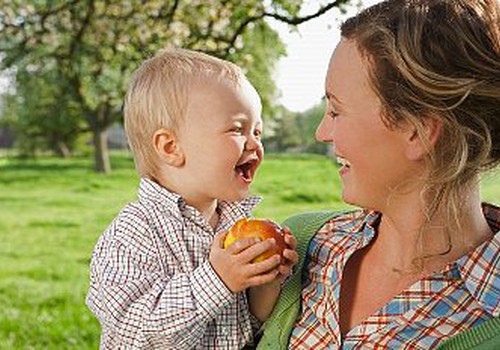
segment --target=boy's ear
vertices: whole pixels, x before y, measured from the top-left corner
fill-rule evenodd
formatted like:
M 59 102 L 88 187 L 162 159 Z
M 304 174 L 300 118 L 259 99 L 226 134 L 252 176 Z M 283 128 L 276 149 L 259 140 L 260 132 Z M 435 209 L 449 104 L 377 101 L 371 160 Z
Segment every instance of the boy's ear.
M 184 165 L 185 159 L 184 155 L 181 149 L 177 139 L 173 131 L 168 129 L 163 128 L 156 131 L 153 136 L 153 144 L 156 151 L 160 158 L 164 161 L 169 165 L 176 167 L 180 167 Z
M 436 144 L 440 136 L 442 127 L 442 121 L 432 115 L 424 118 L 422 125 L 421 123 L 423 136 L 427 140 L 422 140 L 415 126 L 411 126 L 408 135 L 406 151 L 406 156 L 411 160 L 421 160 L 425 158 Z

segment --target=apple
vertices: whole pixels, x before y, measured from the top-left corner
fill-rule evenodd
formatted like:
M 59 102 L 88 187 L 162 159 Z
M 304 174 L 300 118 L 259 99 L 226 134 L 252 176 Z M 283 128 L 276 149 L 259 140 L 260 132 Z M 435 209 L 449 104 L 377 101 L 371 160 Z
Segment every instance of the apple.
M 274 238 L 276 243 L 274 247 L 268 250 L 255 258 L 252 262 L 257 262 L 265 260 L 278 253 L 282 258 L 284 249 L 286 247 L 281 226 L 268 219 L 243 218 L 237 221 L 229 231 L 224 241 L 224 249 L 226 249 L 237 240 L 244 238 L 251 238 L 256 237 L 264 240 Z

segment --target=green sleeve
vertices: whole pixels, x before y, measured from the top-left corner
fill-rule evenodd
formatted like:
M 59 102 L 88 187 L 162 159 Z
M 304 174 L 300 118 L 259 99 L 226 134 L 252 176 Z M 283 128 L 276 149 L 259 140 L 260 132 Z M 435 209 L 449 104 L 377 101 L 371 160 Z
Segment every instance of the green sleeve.
M 290 217 L 283 222 L 283 226 L 288 226 L 297 240 L 297 251 L 299 255 L 299 260 L 292 275 L 284 286 L 277 302 L 269 319 L 265 322 L 263 335 L 257 347 L 258 350 L 285 350 L 288 345 L 288 340 L 300 310 L 301 281 L 302 269 L 310 240 L 314 235 L 326 222 L 344 212 L 325 211 L 304 213 Z M 439 345 L 437 350 L 500 350 L 500 318 L 496 317 L 478 326 L 460 333 Z
M 327 221 L 340 214 L 340 212 L 327 211 L 311 212 L 296 215 L 285 220 L 281 225 L 289 227 L 291 231 L 297 240 L 297 251 L 300 259 L 294 268 L 294 272 L 283 287 L 279 298 L 269 319 L 265 322 L 263 335 L 257 347 L 258 350 L 279 350 L 287 348 L 289 337 L 300 309 L 301 281 L 302 269 L 310 240 L 314 235 Z
M 471 328 L 454 336 L 440 344 L 437 348 L 437 350 L 467 350 L 471 349 L 478 350 L 500 350 L 500 318 L 496 317 L 484 322 L 484 323 L 479 326 Z

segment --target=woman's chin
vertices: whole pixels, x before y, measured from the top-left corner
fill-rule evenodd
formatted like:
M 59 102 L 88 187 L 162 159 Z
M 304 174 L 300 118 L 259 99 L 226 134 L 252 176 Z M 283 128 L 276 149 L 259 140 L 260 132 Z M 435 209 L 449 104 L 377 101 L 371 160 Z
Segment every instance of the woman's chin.
M 362 206 L 360 201 L 359 198 L 345 189 L 343 189 L 342 192 L 342 200 L 347 204 L 355 206 Z
M 342 190 L 341 194 L 343 202 L 347 203 L 348 204 L 353 204 L 352 201 L 353 199 L 349 192 L 347 191 L 345 187 L 343 187 Z

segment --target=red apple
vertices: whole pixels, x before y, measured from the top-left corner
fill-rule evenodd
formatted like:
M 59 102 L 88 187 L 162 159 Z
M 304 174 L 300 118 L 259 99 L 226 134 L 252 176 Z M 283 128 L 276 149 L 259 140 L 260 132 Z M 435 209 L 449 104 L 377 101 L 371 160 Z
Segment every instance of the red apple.
M 277 224 L 270 220 L 266 219 L 253 219 L 243 218 L 235 223 L 235 224 L 229 231 L 224 242 L 224 249 L 227 249 L 231 244 L 240 239 L 257 237 L 263 240 L 274 238 L 276 243 L 274 247 L 268 250 L 254 259 L 252 262 L 257 262 L 265 260 L 273 255 L 278 254 L 282 257 L 286 245 L 285 244 L 282 228 Z

